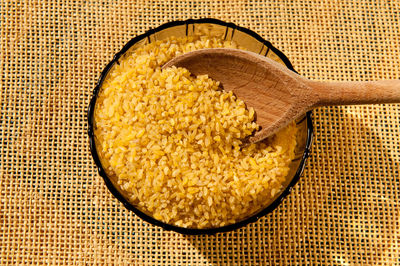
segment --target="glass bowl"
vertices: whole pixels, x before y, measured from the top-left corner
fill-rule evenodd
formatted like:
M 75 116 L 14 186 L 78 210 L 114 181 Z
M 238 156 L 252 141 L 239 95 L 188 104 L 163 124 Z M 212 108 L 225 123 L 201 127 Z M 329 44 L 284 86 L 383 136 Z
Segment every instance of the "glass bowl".
M 295 150 L 295 157 L 289 165 L 290 170 L 286 180 L 283 185 L 284 189 L 268 202 L 265 203 L 265 208 L 250 217 L 236 223 L 217 228 L 199 229 L 184 228 L 164 223 L 154 218 L 140 210 L 129 202 L 124 192 L 119 187 L 114 177 L 108 177 L 100 161 L 96 148 L 96 139 L 94 135 L 93 124 L 93 115 L 97 97 L 103 81 L 114 64 L 119 64 L 118 60 L 126 53 L 151 42 L 164 39 L 171 36 L 182 37 L 206 31 L 209 35 L 222 36 L 226 40 L 233 40 L 239 45 L 250 51 L 266 56 L 284 65 L 293 71 L 295 71 L 287 57 L 270 43 L 251 30 L 218 20 L 214 19 L 191 19 L 184 21 L 174 21 L 162 25 L 130 40 L 105 68 L 101 74 L 88 108 L 88 131 L 92 156 L 98 168 L 99 175 L 104 179 L 106 185 L 110 191 L 127 209 L 132 211 L 142 219 L 154 225 L 159 226 L 167 230 L 172 230 L 184 234 L 196 235 L 199 234 L 212 234 L 234 230 L 248 224 L 256 221 L 261 217 L 274 210 L 289 193 L 291 189 L 298 180 L 302 173 L 309 153 L 313 134 L 311 115 L 310 111 L 296 121 L 298 132 L 296 137 L 297 143 Z

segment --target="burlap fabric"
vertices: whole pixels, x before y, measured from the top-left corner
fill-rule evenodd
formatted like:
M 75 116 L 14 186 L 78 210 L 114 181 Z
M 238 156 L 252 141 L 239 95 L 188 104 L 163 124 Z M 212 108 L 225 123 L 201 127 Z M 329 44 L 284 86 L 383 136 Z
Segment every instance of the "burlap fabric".
M 254 30 L 286 54 L 300 74 L 312 79 L 327 80 L 368 80 L 400 78 L 400 20 L 399 1 L 181 1 L 0 1 L 0 107 L 0 264 L 101 264 L 106 263 L 148 265 L 258 265 L 323 264 L 350 265 L 400 264 L 400 177 L 400 105 L 378 105 L 320 108 L 314 111 L 315 139 L 305 173 L 288 198 L 270 215 L 237 231 L 209 236 L 185 236 L 157 228 L 142 221 L 113 198 L 98 175 L 89 151 L 87 133 L 86 112 L 91 94 L 101 70 L 128 40 L 152 27 L 177 19 L 212 17 L 231 22 Z

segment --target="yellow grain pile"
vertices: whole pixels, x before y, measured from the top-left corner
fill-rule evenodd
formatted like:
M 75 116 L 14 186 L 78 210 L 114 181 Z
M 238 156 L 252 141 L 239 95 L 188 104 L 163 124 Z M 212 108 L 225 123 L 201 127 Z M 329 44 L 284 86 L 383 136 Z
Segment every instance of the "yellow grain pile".
M 244 103 L 229 92 L 221 91 L 218 83 L 205 76 L 192 77 L 186 69 L 172 68 L 161 70 L 161 66 L 172 58 L 182 53 L 198 49 L 224 47 L 237 48 L 234 43 L 224 41 L 218 38 L 194 36 L 182 38 L 171 38 L 146 45 L 126 55 L 113 68 L 106 79 L 98 96 L 95 111 L 95 134 L 97 147 L 101 161 L 108 175 L 117 176 L 118 184 L 126 193 L 133 204 L 146 213 L 163 222 L 187 228 L 210 228 L 235 223 L 259 211 L 281 189 L 281 185 L 288 173 L 288 164 L 294 156 L 296 126 L 292 124 L 264 143 L 254 144 L 241 149 L 241 140 L 252 133 L 258 127 L 254 122 L 254 110 L 246 108 Z

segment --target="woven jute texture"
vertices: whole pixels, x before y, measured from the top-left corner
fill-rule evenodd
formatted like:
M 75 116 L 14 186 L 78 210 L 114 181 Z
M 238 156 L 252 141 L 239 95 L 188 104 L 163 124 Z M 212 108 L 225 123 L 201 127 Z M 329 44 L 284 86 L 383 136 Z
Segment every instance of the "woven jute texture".
M 29 1 L 7 1 L 0 1 L 0 107 L 0 263 L 13 265 L 34 263 L 64 264 L 205 265 L 276 265 L 315 264 L 354 265 L 400 265 L 400 177 L 400 106 L 395 104 L 320 108 L 313 112 L 315 135 L 311 156 L 302 177 L 291 193 L 275 211 L 255 223 L 230 233 L 221 233 L 214 236 L 185 236 L 152 226 L 125 209 L 110 193 L 95 168 L 88 145 L 86 113 L 91 94 L 101 70 L 129 39 L 147 30 L 176 19 L 211 17 L 232 22 L 254 30 L 286 54 L 300 74 L 315 80 L 371 80 L 400 78 L 400 7 L 398 1 L 195 1 Z

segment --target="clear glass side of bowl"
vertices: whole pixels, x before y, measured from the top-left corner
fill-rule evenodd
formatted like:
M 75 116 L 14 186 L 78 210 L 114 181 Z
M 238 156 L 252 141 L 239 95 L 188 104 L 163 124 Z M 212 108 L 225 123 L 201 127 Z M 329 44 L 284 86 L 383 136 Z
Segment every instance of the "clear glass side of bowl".
M 187 24 L 169 27 L 153 33 L 147 37 L 135 43 L 120 57 L 122 61 L 124 57 L 140 47 L 147 44 L 158 40 L 162 40 L 172 36 L 179 37 L 183 37 L 198 34 L 202 34 L 206 33 L 211 36 L 221 37 L 226 40 L 233 40 L 239 45 L 250 51 L 266 56 L 284 65 L 286 65 L 281 58 L 272 50 L 266 45 L 249 34 L 236 28 L 212 23 L 191 23 Z M 307 146 L 308 132 L 308 121 L 305 115 L 299 118 L 295 121 L 298 128 L 296 138 L 297 144 L 295 148 L 295 156 L 289 166 L 290 169 L 283 186 L 282 192 L 289 186 L 300 169 L 299 168 Z M 118 186 L 116 176 L 109 176 L 109 178 L 116 188 L 127 200 L 130 196 Z M 282 195 L 278 192 L 270 201 L 265 203 L 265 207 L 267 207 Z M 257 215 L 256 213 L 249 216 Z M 148 212 L 147 215 L 151 216 Z

